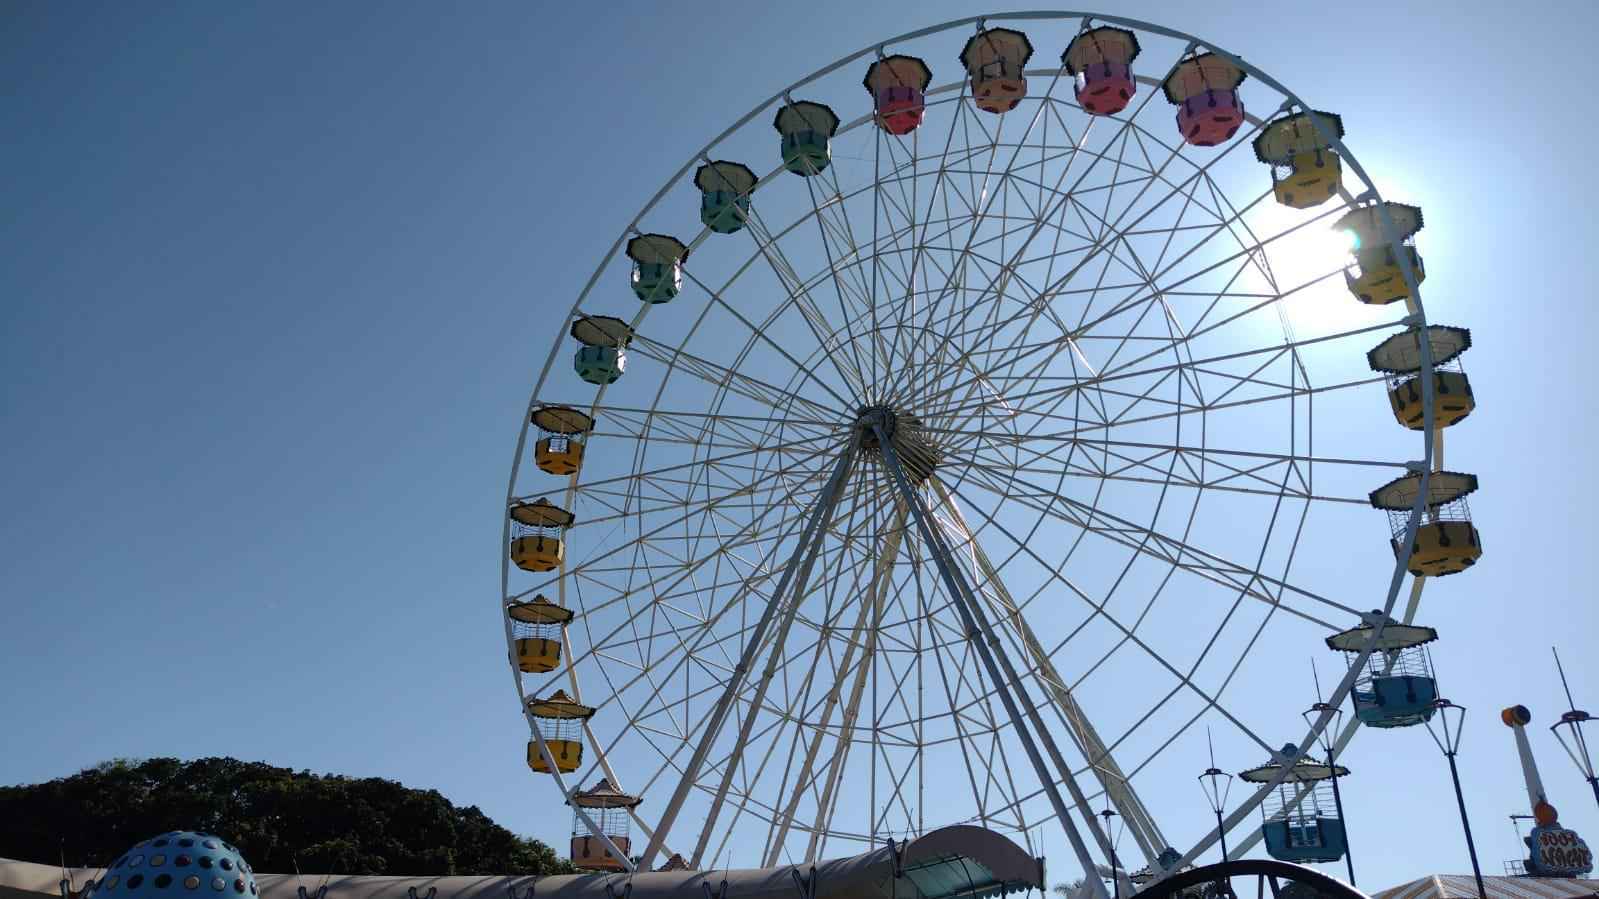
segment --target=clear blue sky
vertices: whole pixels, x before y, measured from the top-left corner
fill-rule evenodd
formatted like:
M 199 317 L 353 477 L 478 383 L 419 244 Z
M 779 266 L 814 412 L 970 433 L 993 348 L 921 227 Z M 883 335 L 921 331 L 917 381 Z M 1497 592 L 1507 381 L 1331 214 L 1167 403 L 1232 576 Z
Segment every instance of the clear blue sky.
M 692 151 L 780 85 L 881 37 L 977 11 L 953 2 L 882 5 L 827 0 L 762 9 L 736 3 L 548 10 L 525 4 L 6 4 L 0 14 L 0 168 L 7 182 L 0 226 L 0 363 L 4 370 L 0 633 L 0 784 L 51 779 L 112 756 L 226 755 L 429 787 L 561 847 L 570 821 L 523 766 L 524 726 L 511 700 L 494 603 L 504 482 L 517 420 L 559 317 L 621 226 Z M 1427 302 L 1435 320 L 1470 325 L 1478 413 L 1450 435 L 1450 460 L 1484 479 L 1473 505 L 1488 552 L 1482 565 L 1428 596 L 1448 695 L 1472 709 L 1461 765 L 1487 874 L 1520 853 L 1504 815 L 1526 810 L 1510 735 L 1495 719 L 1501 705 L 1527 703 L 1544 726 L 1562 708 L 1548 646 L 1562 647 L 1580 704 L 1599 705 L 1598 619 L 1587 562 L 1597 544 L 1591 388 L 1599 223 L 1586 154 L 1596 141 L 1587 76 L 1599 7 L 1585 1 L 1542 5 L 1529 17 L 1497 5 L 1346 3 L 1317 14 L 1291 4 L 1234 4 L 1201 14 L 1196 6 L 1133 2 L 1114 10 L 1216 39 L 1347 121 L 1350 145 L 1387 191 L 1426 207 Z M 1374 889 L 1429 872 L 1468 871 L 1441 761 L 1424 733 L 1362 734 L 1345 759 L 1358 774 L 1345 785 L 1361 885 Z M 1541 725 L 1533 742 L 1563 821 L 1599 841 L 1599 813 Z M 1201 802 L 1193 792 L 1145 799 L 1156 808 Z

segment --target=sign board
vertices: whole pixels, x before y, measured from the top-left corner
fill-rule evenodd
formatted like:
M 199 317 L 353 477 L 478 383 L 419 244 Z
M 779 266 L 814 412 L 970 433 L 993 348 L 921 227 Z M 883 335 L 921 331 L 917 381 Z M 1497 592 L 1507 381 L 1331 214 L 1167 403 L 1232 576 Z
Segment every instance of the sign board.
M 1573 831 L 1554 824 L 1549 826 L 1534 827 L 1526 841 L 1531 851 L 1526 867 L 1528 873 L 1541 876 L 1570 876 L 1590 873 L 1593 868 L 1593 855 L 1584 841 Z

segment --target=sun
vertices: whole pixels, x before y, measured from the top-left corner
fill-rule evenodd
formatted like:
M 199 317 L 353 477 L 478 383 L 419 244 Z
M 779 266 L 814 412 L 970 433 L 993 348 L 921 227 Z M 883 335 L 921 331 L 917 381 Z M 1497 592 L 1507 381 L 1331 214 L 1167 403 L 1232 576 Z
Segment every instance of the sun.
M 1300 336 L 1347 330 L 1361 326 L 1368 320 L 1367 309 L 1348 294 L 1342 271 L 1350 264 L 1355 242 L 1353 233 L 1333 226 L 1340 216 L 1332 215 L 1306 217 L 1305 213 L 1275 205 L 1261 216 L 1256 234 L 1264 243 L 1272 277 L 1268 280 L 1263 272 L 1256 271 L 1253 278 L 1259 288 L 1284 294 L 1281 309 Z

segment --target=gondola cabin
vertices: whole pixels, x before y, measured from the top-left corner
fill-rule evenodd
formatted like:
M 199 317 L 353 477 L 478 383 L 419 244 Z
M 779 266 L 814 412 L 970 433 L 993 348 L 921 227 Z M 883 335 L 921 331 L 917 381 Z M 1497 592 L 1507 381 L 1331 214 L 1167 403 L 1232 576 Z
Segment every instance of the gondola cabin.
M 1074 92 L 1078 104 L 1090 115 L 1104 116 L 1113 115 L 1125 109 L 1137 91 L 1131 65 L 1141 51 L 1136 35 L 1130 30 L 1108 26 L 1102 26 L 1081 32 L 1073 39 L 1061 57 L 1066 72 L 1074 79 Z
M 582 737 L 583 723 L 595 714 L 595 709 L 575 701 L 563 691 L 557 690 L 546 698 L 529 697 L 526 706 L 557 770 L 563 774 L 575 771 L 581 763 L 583 751 Z M 540 773 L 552 773 L 549 764 L 535 739 L 528 742 L 527 761 L 531 770 Z
M 562 476 L 568 476 L 577 473 L 582 463 L 586 436 L 593 428 L 594 420 L 587 414 L 567 406 L 543 405 L 531 412 L 530 422 L 539 432 L 534 454 L 536 466 L 546 473 Z
M 625 350 L 632 337 L 632 332 L 628 325 L 620 319 L 607 316 L 581 316 L 571 325 L 570 334 L 581 345 L 574 357 L 574 368 L 582 380 L 597 385 L 608 385 L 620 378 L 625 371 L 627 358 Z
M 1438 639 L 1437 631 L 1429 627 L 1402 624 L 1388 619 L 1364 665 L 1358 673 L 1351 694 L 1356 716 L 1365 725 L 1381 728 L 1400 728 L 1425 723 L 1433 717 L 1439 693 L 1425 645 Z M 1368 622 L 1326 638 L 1329 648 L 1346 654 L 1351 665 L 1370 642 L 1375 628 L 1371 621 L 1384 619 L 1383 612 L 1372 612 Z
M 681 292 L 683 278 L 682 267 L 689 254 L 688 248 L 674 237 L 651 233 L 637 236 L 628 241 L 625 253 L 633 263 L 630 276 L 633 291 L 640 301 L 655 304 L 669 302 Z
M 715 232 L 721 234 L 735 233 L 743 228 L 751 207 L 751 194 L 759 180 L 751 169 L 739 163 L 722 160 L 707 163 L 696 170 L 695 185 L 701 192 L 701 222 Z
M 1478 488 L 1476 475 L 1445 471 L 1431 472 L 1421 519 L 1411 545 L 1407 547 L 1404 540 L 1412 507 L 1420 493 L 1420 474 L 1413 473 L 1396 479 L 1371 493 L 1369 499 L 1372 506 L 1388 513 L 1392 546 L 1396 555 L 1406 560 L 1407 571 L 1416 576 L 1443 576 L 1460 572 L 1474 565 L 1482 554 L 1480 536 L 1471 519 L 1465 497 Z
M 583 811 L 611 844 L 626 857 L 631 857 L 630 824 L 631 810 L 641 803 L 641 799 L 618 790 L 605 778 L 590 788 L 573 794 L 569 803 Z M 570 860 L 575 867 L 584 870 L 607 871 L 626 871 L 624 861 L 612 854 L 604 841 L 595 837 L 582 815 L 574 811 L 571 843 Z
M 554 670 L 560 662 L 565 629 L 574 616 L 571 610 L 551 602 L 541 594 L 529 601 L 509 603 L 505 609 L 512 629 L 516 657 L 519 670 L 525 673 L 544 673 Z
M 781 104 L 774 117 L 774 127 L 780 134 L 780 153 L 785 170 L 803 177 L 809 177 L 824 171 L 830 163 L 830 141 L 836 133 L 840 123 L 838 116 L 827 105 L 806 101 Z
M 1320 205 L 1336 194 L 1341 186 L 1341 162 L 1330 141 L 1341 139 L 1344 131 L 1340 116 L 1328 112 L 1308 111 L 1284 115 L 1266 124 L 1252 143 L 1257 160 L 1271 167 L 1274 197 L 1278 203 L 1292 208 L 1303 209 Z
M 1352 234 L 1352 260 L 1345 273 L 1347 288 L 1362 303 L 1383 305 L 1410 298 L 1410 292 L 1399 261 L 1401 256 L 1409 262 L 1417 285 L 1426 278 L 1423 263 L 1414 245 L 1414 236 L 1424 225 L 1421 208 L 1404 204 L 1385 202 L 1356 208 L 1341 218 L 1334 227 Z M 1380 213 L 1381 208 L 1386 209 L 1393 223 L 1397 248 L 1385 238 Z
M 1388 338 L 1367 353 L 1368 362 L 1373 371 L 1386 375 L 1391 410 L 1400 424 L 1413 430 L 1424 429 L 1426 408 L 1421 373 L 1421 328 L 1413 327 Z M 1435 427 L 1442 428 L 1451 426 L 1467 417 L 1475 408 L 1474 395 L 1469 380 L 1458 359 L 1471 345 L 1470 330 L 1463 328 L 1430 324 L 1426 329 L 1432 362 L 1433 397 L 1432 406 Z
M 1195 146 L 1210 147 L 1231 139 L 1245 120 L 1245 109 L 1237 90 L 1246 77 L 1246 73 L 1235 64 L 1214 53 L 1207 52 L 1182 60 L 1162 85 L 1167 100 L 1178 107 L 1176 119 L 1178 129 L 1184 141 Z
M 1029 40 L 1023 32 L 1004 28 L 982 30 L 968 40 L 959 57 L 961 63 L 967 72 L 974 104 L 982 111 L 999 114 L 1013 110 L 1027 93 L 1025 68 L 1034 51 Z
M 923 60 L 912 56 L 895 55 L 881 58 L 870 65 L 863 79 L 863 85 L 873 99 L 875 121 L 884 131 L 897 136 L 909 134 L 921 124 L 925 109 L 925 92 L 931 81 L 931 72 Z
M 553 571 L 564 562 L 564 530 L 572 524 L 574 517 L 571 512 L 553 505 L 543 498 L 531 503 L 519 502 L 512 505 L 509 510 L 512 534 L 509 550 L 511 561 L 523 570 L 538 573 Z
M 1312 759 L 1307 756 L 1294 765 L 1283 780 L 1262 803 L 1263 820 L 1262 835 L 1268 854 L 1275 859 L 1303 864 L 1338 861 L 1347 852 L 1347 836 L 1344 824 L 1337 812 L 1330 784 L 1331 778 L 1348 776 L 1348 769 Z M 1239 773 L 1240 779 L 1253 783 L 1269 783 L 1285 766 L 1287 760 L 1298 754 L 1297 746 L 1288 743 L 1271 762 Z M 1307 790 L 1296 806 L 1294 800 L 1301 788 Z

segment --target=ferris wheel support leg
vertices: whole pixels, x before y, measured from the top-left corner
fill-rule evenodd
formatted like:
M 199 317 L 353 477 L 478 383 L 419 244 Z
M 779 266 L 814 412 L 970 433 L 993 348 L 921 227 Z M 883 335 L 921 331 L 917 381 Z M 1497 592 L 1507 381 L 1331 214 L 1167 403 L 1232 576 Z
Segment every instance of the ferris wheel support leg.
M 867 626 L 880 614 L 884 596 L 896 561 L 908 512 L 903 503 L 898 503 L 891 529 L 883 536 L 883 545 L 866 601 L 861 604 L 843 656 L 837 667 L 837 677 L 826 697 L 821 716 L 807 750 L 799 775 L 770 842 L 764 865 L 774 867 L 809 782 L 832 716 L 839 704 L 842 684 L 838 682 L 852 666 L 857 645 L 862 647 L 862 660 L 845 711 L 844 725 L 838 737 L 838 747 L 831 763 L 818 811 L 818 821 L 812 832 L 811 846 L 815 847 L 815 835 L 825 824 L 827 808 L 850 741 L 867 670 L 875 649 L 876 628 Z
M 822 536 L 831 520 L 854 457 L 856 443 L 852 441 L 843 448 L 829 482 L 821 493 L 780 579 L 747 642 L 670 800 L 637 866 L 646 871 L 675 820 L 735 702 L 736 697 L 774 619 L 797 573 L 798 581 L 772 645 L 772 659 L 758 684 L 749 715 L 745 717 L 697 845 L 691 865 L 697 868 L 730 785 L 742 747 L 748 740 L 756 714 L 777 665 L 783 640 L 800 604 L 798 600 L 822 542 Z
M 962 576 L 953 553 L 935 527 L 920 495 L 912 488 L 882 423 L 873 424 L 885 464 L 915 520 L 922 538 L 950 594 L 951 600 L 1004 707 L 1067 836 L 1087 878 L 1089 887 L 1096 899 L 1107 899 L 1108 895 L 1103 883 L 1093 875 L 1096 864 L 1065 802 L 1028 726 L 1028 719 L 1053 751 L 1054 745 L 1035 707 L 1029 701 L 1025 717 L 1011 690 L 1022 691 L 1022 682 L 1005 656 L 1001 643 Z M 1086 810 L 1085 815 L 1091 830 L 1109 854 L 1108 844 L 1094 823 L 1092 810 Z M 1076 799 L 1082 795 L 1068 769 L 1064 769 L 1061 776 Z M 1086 799 L 1076 803 L 1086 809 Z
M 805 863 L 813 862 L 819 852 L 825 850 L 826 829 L 838 802 L 838 787 L 849 756 L 863 696 L 871 673 L 877 646 L 877 626 L 867 629 L 862 661 L 857 667 L 849 699 L 845 706 L 838 743 L 838 750 L 832 758 L 821 798 L 818 806 L 804 858 Z M 894 547 L 896 553 L 901 543 L 908 510 L 901 501 L 898 505 Z M 885 569 L 885 580 L 879 584 L 873 606 L 874 617 L 880 621 L 882 599 L 892 573 L 891 569 Z
M 1071 769 L 1057 745 L 1052 734 L 1024 686 L 1024 682 L 1009 659 L 1002 644 L 983 613 L 978 593 L 963 581 L 963 586 L 968 590 L 967 599 L 972 603 L 978 619 L 988 630 L 994 654 L 1016 690 L 1025 713 L 1037 732 L 1037 737 L 1055 768 L 1108 862 L 1113 858 L 1114 849 L 1101 826 L 1097 815 L 1071 773 Z M 975 552 L 976 544 L 962 522 L 952 519 L 951 527 L 959 530 L 968 552 L 972 554 L 972 571 L 976 570 Z M 950 559 L 956 558 L 951 548 Z
M 947 517 L 957 525 L 971 549 L 979 572 L 994 595 L 992 600 L 1001 614 L 1001 622 L 1013 628 L 1039 679 L 1056 705 L 1100 785 L 1117 809 L 1150 865 L 1154 867 L 1161 851 L 1168 845 L 1153 819 L 1116 763 L 1088 717 L 1069 690 L 1025 618 L 1021 615 L 1010 593 L 962 516 L 951 492 L 935 474 L 930 480 Z

